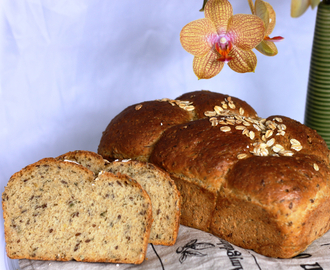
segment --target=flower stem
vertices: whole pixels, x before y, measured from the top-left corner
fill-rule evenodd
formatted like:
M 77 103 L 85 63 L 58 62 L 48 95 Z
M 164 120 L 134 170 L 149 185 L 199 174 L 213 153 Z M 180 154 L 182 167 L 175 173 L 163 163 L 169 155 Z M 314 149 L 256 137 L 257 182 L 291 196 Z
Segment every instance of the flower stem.
M 198 11 L 202 11 L 200 12 L 204 11 L 205 6 L 208 0 L 203 0 L 203 5 L 201 9 Z

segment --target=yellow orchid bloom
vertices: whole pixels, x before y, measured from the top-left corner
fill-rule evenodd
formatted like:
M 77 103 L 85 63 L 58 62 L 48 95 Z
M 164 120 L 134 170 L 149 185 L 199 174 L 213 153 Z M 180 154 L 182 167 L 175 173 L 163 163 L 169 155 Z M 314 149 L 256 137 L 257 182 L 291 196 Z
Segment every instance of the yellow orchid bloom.
M 291 3 L 291 16 L 294 17 L 298 17 L 302 15 L 308 8 L 310 6 L 311 6 L 313 10 L 320 2 L 320 0 L 292 0 Z
M 221 71 L 225 63 L 233 70 L 240 73 L 250 72 L 254 72 L 257 62 L 256 56 L 252 50 L 255 47 L 263 40 L 265 33 L 264 23 L 259 17 L 254 15 L 240 14 L 233 15 L 232 7 L 228 0 L 210 0 L 205 4 L 204 12 L 205 18 L 193 21 L 184 26 L 180 34 L 180 40 L 183 47 L 186 51 L 194 55 L 193 65 L 193 69 L 196 75 L 200 79 L 208 79 L 213 77 Z
M 252 14 L 253 14 L 259 17 L 263 20 L 266 29 L 264 38 L 262 42 L 256 46 L 256 49 L 263 54 L 269 56 L 275 56 L 278 52 L 277 48 L 274 42 L 278 41 L 283 40 L 283 38 L 279 36 L 271 38 L 269 36 L 272 32 L 275 26 L 276 22 L 276 14 L 274 10 L 271 5 L 267 2 L 265 2 L 262 0 L 256 0 L 254 5 L 252 0 L 248 0 L 251 10 Z

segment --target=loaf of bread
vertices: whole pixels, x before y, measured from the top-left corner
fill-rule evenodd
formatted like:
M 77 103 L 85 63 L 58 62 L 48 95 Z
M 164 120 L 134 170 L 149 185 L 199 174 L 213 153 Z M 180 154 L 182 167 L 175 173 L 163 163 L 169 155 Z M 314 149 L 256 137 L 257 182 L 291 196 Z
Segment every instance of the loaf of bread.
M 143 158 L 168 172 L 174 180 L 181 194 L 181 224 L 210 232 L 232 243 L 270 257 L 289 258 L 298 254 L 329 229 L 330 195 L 329 151 L 325 142 L 315 131 L 300 123 L 287 117 L 276 115 L 265 118 L 260 118 L 252 107 L 240 99 L 217 93 L 206 91 L 196 91 L 179 96 L 177 100 L 165 99 L 146 103 L 153 104 L 153 110 L 148 113 L 148 106 L 133 105 L 113 119 L 102 136 L 98 151 L 101 155 L 110 160 L 118 157 L 136 159 Z M 168 116 L 170 111 L 180 109 L 184 114 L 188 110 L 189 114 L 185 121 L 182 117 L 175 124 Z M 120 134 L 129 138 L 129 149 L 126 148 L 126 140 L 120 141 L 112 134 Z M 136 122 L 140 123 L 128 129 L 123 123 Z M 144 107 L 145 113 L 138 114 Z
M 152 205 L 153 219 L 149 241 L 149 243 L 157 245 L 173 245 L 176 241 L 179 227 L 180 209 L 180 195 L 174 182 L 169 175 L 169 174 L 150 163 L 126 160 L 120 161 L 109 162 L 103 159 L 102 156 L 90 151 L 82 150 L 78 150 L 69 152 L 57 157 L 57 159 L 76 162 L 90 169 L 97 175 L 100 171 L 107 171 L 116 174 L 118 173 L 123 174 L 137 181 L 148 194 L 151 200 Z
M 116 174 L 117 173 L 125 174 L 134 179 L 144 188 L 150 197 L 152 204 L 152 210 L 154 219 L 152 224 L 149 242 L 158 245 L 173 245 L 176 241 L 179 227 L 180 209 L 180 195 L 174 182 L 167 173 L 161 170 L 151 163 L 147 163 L 127 160 L 128 161 L 115 161 L 110 163 L 106 166 L 105 170 Z
M 96 179 L 93 172 L 80 165 L 73 162 L 66 162 L 51 158 L 46 158 L 24 168 L 11 177 L 2 196 L 6 246 L 7 255 L 13 259 L 53 260 L 66 261 L 71 260 L 93 262 L 133 263 L 138 264 L 144 260 L 147 248 L 152 222 L 152 211 L 150 198 L 141 186 L 135 181 L 124 175 L 115 175 L 109 172 L 101 172 Z

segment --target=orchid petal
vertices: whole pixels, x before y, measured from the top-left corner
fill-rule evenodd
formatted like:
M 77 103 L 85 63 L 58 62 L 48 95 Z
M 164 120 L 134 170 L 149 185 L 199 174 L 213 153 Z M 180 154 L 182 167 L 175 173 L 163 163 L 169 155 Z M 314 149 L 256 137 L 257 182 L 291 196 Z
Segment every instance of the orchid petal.
M 205 55 L 203 56 L 195 56 L 193 62 L 193 68 L 194 72 L 198 78 L 199 79 L 209 79 L 217 75 L 222 69 L 225 63 L 217 60 L 219 56 L 215 51 L 211 50 Z
M 291 0 L 291 16 L 294 17 L 298 17 L 302 15 L 308 8 L 311 2 L 310 1 L 312 0 Z
M 196 20 L 187 24 L 181 31 L 180 36 L 180 40 L 183 48 L 188 52 L 196 56 L 200 56 L 204 55 L 212 48 L 213 44 L 212 40 L 216 35 L 216 30 L 212 22 L 208 19 L 202 19 Z
M 231 39 L 233 44 L 242 49 L 247 50 L 251 50 L 256 46 L 263 40 L 265 31 L 264 24 L 262 20 L 257 16 L 253 15 L 241 14 L 233 15 L 229 21 L 227 34 Z
M 269 21 L 268 28 L 266 28 L 266 32 L 265 35 L 268 36 L 272 33 L 275 27 L 276 21 L 276 14 L 273 8 L 268 2 L 264 2 L 267 8 L 267 9 L 269 16 Z
M 320 2 L 320 0 L 311 0 L 311 6 L 313 10 L 316 6 L 318 6 Z
M 257 64 L 257 58 L 255 54 L 255 53 L 250 50 L 243 50 L 239 48 L 235 47 L 234 47 L 230 55 L 234 58 L 229 62 L 228 61 L 228 66 L 233 70 L 239 73 L 254 72 Z
M 265 25 L 265 29 L 268 29 L 269 21 L 269 14 L 267 6 L 265 2 L 261 0 L 256 0 L 255 3 L 255 10 L 254 15 L 256 15 L 263 20 L 263 21 Z
M 229 1 L 227 0 L 209 0 L 206 5 L 204 13 L 206 18 L 210 19 L 214 24 L 217 30 L 218 34 L 222 34 L 226 32 L 227 30 L 228 21 L 233 14 L 233 10 L 231 5 Z
M 261 53 L 267 56 L 275 56 L 278 52 L 276 45 L 275 46 L 274 42 L 267 40 L 263 40 L 261 43 L 256 46 L 256 49 Z

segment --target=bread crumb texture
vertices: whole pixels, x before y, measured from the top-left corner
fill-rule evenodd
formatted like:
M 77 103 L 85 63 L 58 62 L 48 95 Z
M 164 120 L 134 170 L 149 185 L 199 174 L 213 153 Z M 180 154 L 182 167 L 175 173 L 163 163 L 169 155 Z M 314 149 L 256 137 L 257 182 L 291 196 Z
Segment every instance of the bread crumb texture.
M 3 211 L 5 222 L 5 230 L 6 248 L 8 256 L 14 259 L 55 260 L 66 261 L 71 260 L 91 262 L 141 263 L 145 258 L 152 220 L 151 199 L 137 182 L 123 175 L 114 175 L 108 172 L 101 173 L 96 180 L 93 173 L 82 166 L 72 162 L 65 162 L 50 158 L 46 158 L 26 167 L 12 176 L 2 196 Z
M 152 209 L 154 221 L 153 222 L 149 242 L 154 244 L 163 245 L 173 245 L 176 240 L 178 232 L 180 212 L 180 198 L 179 193 L 174 182 L 167 173 L 161 170 L 151 163 L 144 163 L 136 161 L 118 162 L 109 163 L 105 169 L 105 170 L 113 173 L 119 173 L 127 175 L 130 177 L 135 179 L 147 192 L 152 202 Z

